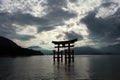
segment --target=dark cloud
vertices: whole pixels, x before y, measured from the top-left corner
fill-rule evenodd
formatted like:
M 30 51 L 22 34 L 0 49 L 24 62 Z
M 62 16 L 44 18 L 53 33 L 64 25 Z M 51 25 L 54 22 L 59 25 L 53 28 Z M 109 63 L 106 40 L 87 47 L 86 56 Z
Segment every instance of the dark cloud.
M 54 29 L 56 27 L 52 26 L 42 26 L 44 27 L 41 26 L 39 27 L 38 28 L 38 32 L 49 31 Z
M 91 37 L 94 38 L 98 39 L 99 40 L 106 40 L 108 43 L 108 41 L 112 41 L 117 40 L 115 39 L 120 37 L 120 9 L 118 9 L 116 13 L 112 15 L 105 18 L 100 18 L 102 17 L 97 18 L 96 16 L 97 12 L 96 10 L 91 12 L 80 21 L 83 22 L 88 27 L 90 34 Z M 104 6 L 109 7 L 110 3 L 108 4 L 105 5 L 104 3 Z M 102 4 L 101 6 L 103 6 Z
M 12 14 L 8 13 L 0 13 L 0 35 L 9 35 L 16 32 L 15 29 L 17 28 L 11 25 L 13 24 L 17 24 L 25 27 L 25 25 L 39 25 L 38 28 L 38 32 L 47 31 L 54 29 L 56 28 L 53 26 L 58 25 L 62 25 L 64 24 L 64 20 L 68 19 L 75 16 L 75 14 L 71 13 L 70 13 L 67 11 L 61 10 L 63 9 L 60 9 L 56 10 L 58 9 L 54 10 L 48 13 L 47 15 L 40 18 L 39 17 L 35 17 L 29 14 L 18 13 L 18 12 Z
M 79 0 L 70 0 L 70 2 L 77 2 Z
M 112 5 L 114 5 L 118 6 L 120 4 L 113 2 L 106 2 L 108 3 L 104 3 L 100 6 L 104 7 L 108 7 Z
M 60 25 L 64 25 L 64 21 L 74 17 L 76 17 L 77 14 L 73 12 L 65 11 L 61 8 L 66 7 L 66 0 L 47 0 L 47 3 L 46 4 L 42 4 L 40 5 L 45 6 L 49 7 L 45 10 L 47 14 L 41 17 L 36 17 L 30 14 L 25 13 L 27 14 L 21 12 L 21 11 L 18 10 L 18 11 L 11 13 L 6 12 L 2 11 L 1 10 L 0 17 L 0 35 L 2 36 L 9 37 L 13 35 L 14 33 L 14 39 L 16 36 L 16 39 L 20 39 L 27 40 L 35 37 L 32 36 L 32 37 L 28 35 L 20 35 L 16 33 L 16 31 L 17 27 L 14 25 L 13 27 L 13 24 L 21 25 L 19 26 L 24 27 L 27 25 L 36 25 L 37 29 L 38 29 L 38 33 L 40 32 L 47 31 L 55 29 L 55 26 Z
M 47 5 L 48 7 L 47 12 L 48 14 L 43 17 L 46 18 L 53 24 L 56 25 L 63 25 L 65 20 L 69 20 L 69 19 L 77 16 L 77 14 L 73 12 L 66 11 L 61 8 L 66 7 L 67 3 L 66 0 L 48 0 L 48 4 Z
M 39 26 L 38 29 L 39 32 L 46 31 L 48 31 L 55 28 L 51 26 L 49 27 L 47 27 L 45 26 L 50 24 L 48 20 L 46 19 L 35 17 L 29 14 L 16 13 L 12 14 L 8 13 L 0 13 L 0 35 L 2 36 L 9 37 L 10 39 L 10 35 L 13 39 L 12 35 L 13 36 L 15 37 L 13 38 L 27 40 L 35 37 L 32 36 L 32 37 L 28 35 L 20 35 L 16 33 L 16 27 L 12 25 L 15 24 L 21 25 L 21 27 L 25 27 L 25 25 L 41 25 L 43 26 Z
M 68 40 L 69 40 L 73 39 L 78 38 L 78 40 L 82 40 L 83 38 L 81 34 L 78 34 L 73 31 L 69 32 L 65 32 L 65 37 L 64 38 Z
M 61 9 L 56 9 L 58 10 L 54 10 L 50 12 L 49 11 L 49 15 L 48 13 L 45 17 L 46 18 L 52 23 L 57 25 L 58 23 L 60 25 L 64 23 L 64 21 L 77 16 L 77 14 L 69 12 L 70 11 L 65 11 Z
M 4 36 L 7 37 L 7 36 L 12 34 L 16 34 L 14 27 L 11 26 L 11 24 L 6 24 L 8 23 L 4 24 L 0 24 L 0 36 Z
M 47 6 L 49 6 L 49 10 L 53 9 L 57 10 L 56 9 L 63 7 L 67 5 L 66 0 L 46 0 L 48 1 Z
M 78 34 L 73 31 L 69 32 L 65 32 L 62 34 L 57 35 L 56 38 L 58 39 L 64 37 L 64 39 L 69 40 L 73 39 L 78 38 L 78 40 L 82 40 L 83 38 L 81 34 Z
M 12 23 L 16 24 L 25 25 L 30 25 L 39 24 L 44 25 L 48 23 L 48 20 L 46 19 L 35 17 L 29 14 L 16 13 L 12 14 L 8 13 L 0 13 L 0 23 L 3 24 L 14 24 Z

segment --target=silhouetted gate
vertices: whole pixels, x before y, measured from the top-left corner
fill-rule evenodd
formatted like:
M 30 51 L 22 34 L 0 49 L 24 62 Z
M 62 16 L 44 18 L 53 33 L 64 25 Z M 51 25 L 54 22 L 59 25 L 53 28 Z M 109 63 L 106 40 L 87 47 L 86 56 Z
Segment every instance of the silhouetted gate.
M 74 46 L 73 42 L 74 43 L 78 40 L 76 39 L 72 39 L 74 40 L 62 41 L 53 41 L 51 42 L 55 44 L 55 48 L 58 48 L 55 50 L 53 50 L 53 54 L 54 52 L 53 57 L 54 62 L 56 58 L 59 63 L 60 60 L 63 61 L 63 53 L 65 56 L 65 62 L 69 61 L 69 62 L 73 61 L 74 63 L 74 50 L 71 50 L 72 46 L 73 48 Z M 66 48 L 64 51 L 59 49 L 62 48 Z

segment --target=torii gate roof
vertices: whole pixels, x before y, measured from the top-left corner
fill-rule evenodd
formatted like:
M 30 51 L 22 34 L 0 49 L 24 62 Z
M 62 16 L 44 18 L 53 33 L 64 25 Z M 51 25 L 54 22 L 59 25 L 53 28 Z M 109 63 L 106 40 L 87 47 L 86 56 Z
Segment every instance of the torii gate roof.
M 57 44 L 67 44 L 76 42 L 78 39 L 76 39 L 78 38 L 66 41 L 52 41 L 52 43 Z

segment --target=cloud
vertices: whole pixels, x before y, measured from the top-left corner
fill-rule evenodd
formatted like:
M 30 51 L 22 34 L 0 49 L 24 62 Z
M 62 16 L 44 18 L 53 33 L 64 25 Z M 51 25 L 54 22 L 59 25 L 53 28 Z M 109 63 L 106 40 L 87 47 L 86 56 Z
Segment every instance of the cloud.
M 61 1 L 57 0 L 47 0 L 47 6 L 49 6 L 49 10 L 50 9 L 54 10 L 55 8 L 55 10 L 63 7 L 64 6 L 66 6 L 67 2 L 66 4 L 66 0 L 59 0 Z
M 35 17 L 29 14 L 16 13 L 12 14 L 8 13 L 0 13 L 0 23 L 3 24 L 7 23 L 8 25 L 8 23 L 11 24 L 15 23 L 21 25 L 30 25 L 39 24 L 43 24 L 43 25 L 47 23 L 48 21 L 48 20 L 41 18 Z
M 34 38 L 33 35 L 19 33 L 22 32 L 28 32 L 26 31 L 25 31 L 27 26 L 35 26 L 37 29 L 38 33 L 45 31 L 49 31 L 54 29 L 57 28 L 56 25 L 62 25 L 66 24 L 64 22 L 65 20 L 69 20 L 71 18 L 76 17 L 77 14 L 68 11 L 62 10 L 63 6 L 66 6 L 66 1 L 64 0 L 59 1 L 57 0 L 45 0 L 39 1 L 35 0 L 17 1 L 11 1 L 5 0 L 7 1 L 2 0 L 0 4 L 1 4 L 0 7 L 0 35 L 3 36 L 10 38 L 12 37 L 9 37 L 14 35 L 14 39 L 16 37 L 16 39 L 20 39 L 20 38 L 24 40 L 28 40 L 29 39 Z M 18 28 L 16 25 L 20 25 L 19 26 L 19 27 L 23 27 L 21 31 L 17 32 Z M 20 36 L 20 37 L 15 36 L 17 35 Z M 28 39 L 25 39 L 25 35 L 26 37 Z M 39 10 L 36 9 L 38 8 Z M 14 25 L 12 24 L 16 24 Z
M 20 25 L 20 27 L 25 27 L 23 28 L 28 27 L 25 25 L 44 25 L 42 27 L 44 27 L 45 24 L 46 26 L 48 22 L 48 20 L 41 18 L 35 17 L 29 14 L 16 13 L 12 14 L 8 13 L 0 13 L 0 35 L 2 36 L 6 36 L 7 37 L 11 35 L 16 34 L 17 35 L 16 29 L 17 31 L 17 26 L 16 26 L 12 24 Z M 45 30 L 46 31 L 50 29 L 47 28 L 40 28 L 41 26 L 38 28 L 42 30 L 38 30 L 41 31 Z M 23 38 L 24 40 L 24 34 L 22 38 L 21 36 L 21 40 Z M 20 37 L 19 38 L 20 40 Z
M 101 4 L 101 5 L 98 9 L 98 11 L 96 15 L 96 17 L 98 17 L 99 19 L 99 17 L 103 18 L 108 17 L 112 15 L 116 12 L 119 7 L 119 4 L 114 2 L 107 2 L 109 3 L 105 3 Z
M 80 40 L 84 39 L 83 38 L 82 35 L 74 32 L 75 31 L 72 31 L 68 32 L 63 32 L 62 34 L 58 34 L 56 37 L 57 39 L 64 38 L 65 40 L 69 40 L 77 38 Z
M 77 16 L 77 14 L 73 12 L 64 10 L 63 7 L 65 7 L 67 4 L 66 0 L 59 0 L 61 1 L 57 0 L 47 0 L 47 5 L 46 3 L 47 7 L 47 14 L 43 17 L 46 18 L 54 25 L 61 25 L 65 24 L 64 21 L 67 20 L 68 20 Z
M 112 2 L 109 2 L 101 4 L 102 7 L 111 7 L 109 6 L 114 5 L 118 6 L 118 3 Z
M 79 0 L 68 0 L 71 2 L 77 2 Z
M 24 46 L 24 42 L 27 42 L 26 45 L 40 45 L 39 43 L 41 42 L 41 46 L 43 47 L 45 45 L 46 48 L 46 44 L 43 45 L 42 44 L 43 43 L 48 43 L 53 40 L 61 40 L 66 39 L 66 40 L 75 38 L 79 38 L 80 41 L 78 42 L 78 46 L 80 46 L 79 44 L 91 44 L 88 42 L 92 40 L 91 39 L 95 41 L 107 41 L 105 42 L 111 41 L 115 41 L 120 38 L 119 34 L 120 34 L 119 29 L 120 31 L 120 21 L 119 17 L 120 11 L 119 9 L 120 5 L 120 1 L 118 0 L 90 0 L 42 0 L 0 0 L 0 35 L 3 36 L 7 37 L 11 39 L 15 39 L 19 41 L 21 41 L 23 47 Z M 49 49 L 51 47 L 51 43 L 50 45 Z M 51 38 L 48 37 L 50 36 Z
M 66 31 L 65 34 L 64 38 L 68 40 L 74 39 L 77 38 L 80 40 L 84 39 L 83 38 L 80 34 L 78 34 L 73 31 L 67 33 Z
M 51 30 L 55 29 L 55 27 L 53 26 L 39 26 L 38 28 L 38 32 L 50 31 Z
M 82 19 L 81 20 L 82 23 L 86 24 L 87 27 L 90 33 L 90 37 L 93 39 L 97 39 L 99 41 L 104 41 L 108 42 L 115 41 L 117 40 L 115 39 L 120 37 L 120 8 L 118 7 L 116 11 L 115 11 L 113 15 L 111 15 L 104 17 L 101 16 L 97 17 L 95 16 L 98 14 L 99 10 L 100 9 L 89 12 L 89 14 Z M 101 7 L 104 7 L 109 8 L 112 4 L 113 6 L 113 3 L 110 3 L 106 4 L 102 4 Z
M 53 10 L 46 15 L 45 18 L 47 18 L 51 23 L 56 25 L 60 25 L 64 24 L 65 19 L 66 20 L 69 20 L 71 18 L 76 17 L 77 14 L 69 12 L 70 11 L 65 11 L 61 9 L 56 9 L 58 10 Z
M 40 17 L 46 15 L 46 13 L 45 9 L 47 8 L 45 4 L 46 4 L 46 0 L 39 0 L 41 1 L 35 0 L 0 0 L 0 12 L 17 13 L 15 12 L 27 13 L 37 17 Z
M 23 30 L 25 31 L 28 26 L 28 25 L 37 27 L 38 30 L 37 30 L 39 34 L 39 32 L 48 31 L 56 28 L 53 26 L 48 26 L 53 24 L 47 19 L 43 18 L 35 17 L 30 14 L 15 13 L 14 14 L 6 13 L 0 13 L 0 35 L 8 37 L 9 36 L 15 34 L 17 35 L 18 31 L 17 33 L 18 27 L 18 26 L 21 27 L 22 31 L 21 29 L 21 31 L 18 32 L 23 32 L 22 30 Z M 21 36 L 21 40 L 23 38 L 24 40 L 24 34 L 22 38 Z M 20 36 L 19 38 L 15 37 L 18 39 L 20 39 Z

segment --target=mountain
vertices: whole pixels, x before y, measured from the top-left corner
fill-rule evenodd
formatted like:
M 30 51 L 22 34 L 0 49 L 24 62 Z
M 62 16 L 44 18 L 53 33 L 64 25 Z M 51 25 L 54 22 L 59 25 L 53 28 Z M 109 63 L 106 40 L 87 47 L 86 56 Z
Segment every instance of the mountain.
M 40 50 L 42 48 L 38 46 L 31 46 L 27 48 L 30 48 L 28 49 Z
M 43 53 L 39 51 L 35 51 L 30 49 L 24 48 L 21 47 L 16 44 L 12 41 L 6 38 L 0 36 L 0 56 L 24 56 L 37 55 L 43 55 Z
M 50 55 L 53 54 L 53 51 L 51 50 L 44 49 L 38 46 L 31 46 L 27 48 L 38 51 L 40 50 L 42 52 L 46 55 Z
M 80 55 L 102 55 L 103 54 L 100 50 L 93 48 L 85 46 L 83 47 L 78 47 L 74 48 L 75 54 Z
M 114 44 L 116 45 L 111 45 L 104 47 L 103 46 L 100 50 L 105 53 L 108 54 L 120 54 L 120 44 Z

